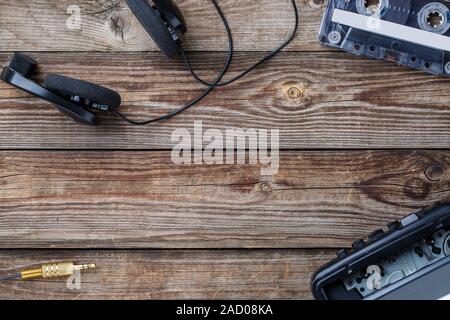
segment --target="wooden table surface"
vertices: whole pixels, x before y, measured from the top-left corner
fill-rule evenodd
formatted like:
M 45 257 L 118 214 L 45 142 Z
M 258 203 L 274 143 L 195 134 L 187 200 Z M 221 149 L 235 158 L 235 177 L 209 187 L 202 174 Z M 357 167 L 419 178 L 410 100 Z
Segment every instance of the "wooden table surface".
M 317 32 L 326 3 L 321 0 L 298 0 L 301 26 L 295 41 L 277 58 L 234 85 L 216 91 L 196 107 L 170 121 L 144 127 L 132 127 L 107 116 L 100 128 L 90 128 L 75 124 L 46 103 L 2 82 L 0 88 L 0 275 L 13 269 L 53 261 L 71 260 L 98 263 L 98 270 L 82 274 L 82 290 L 68 290 L 64 281 L 0 282 L 0 298 L 14 299 L 175 298 L 272 298 L 289 299 L 310 298 L 309 281 L 314 270 L 332 258 L 337 248 L 345 247 L 374 230 L 417 209 L 450 199 L 450 81 L 385 62 L 363 59 L 320 46 L 317 41 Z M 66 29 L 67 9 L 75 1 L 63 0 L 36 0 L 24 2 L 0 0 L 0 66 L 5 66 L 14 51 L 28 52 L 40 61 L 38 81 L 50 73 L 61 73 L 118 89 L 123 98 L 123 111 L 139 120 L 163 114 L 198 94 L 202 88 L 190 78 L 180 58 L 171 63 L 157 51 L 155 46 L 121 1 L 78 0 L 82 15 L 81 31 Z M 280 129 L 280 170 L 275 176 L 262 176 L 258 165 L 174 165 L 171 160 L 171 133 L 178 128 L 192 128 L 195 120 L 203 121 L 204 130 L 230 127 Z M 274 47 L 290 32 L 293 20 L 288 0 L 220 0 L 231 25 L 237 51 L 231 76 Z M 190 28 L 184 42 L 202 76 L 211 76 L 220 69 L 227 47 L 226 36 L 211 4 L 206 0 L 177 0 Z

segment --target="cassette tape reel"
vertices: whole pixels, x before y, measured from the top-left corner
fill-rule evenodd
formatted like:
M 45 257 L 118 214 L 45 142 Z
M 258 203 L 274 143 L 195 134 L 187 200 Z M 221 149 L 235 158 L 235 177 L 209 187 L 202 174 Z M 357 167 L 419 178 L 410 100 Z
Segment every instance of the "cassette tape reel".
M 321 42 L 325 45 L 341 49 L 347 52 L 376 59 L 388 60 L 434 74 L 450 76 L 450 0 L 431 1 L 417 0 L 329 0 L 328 6 L 324 15 L 319 36 Z

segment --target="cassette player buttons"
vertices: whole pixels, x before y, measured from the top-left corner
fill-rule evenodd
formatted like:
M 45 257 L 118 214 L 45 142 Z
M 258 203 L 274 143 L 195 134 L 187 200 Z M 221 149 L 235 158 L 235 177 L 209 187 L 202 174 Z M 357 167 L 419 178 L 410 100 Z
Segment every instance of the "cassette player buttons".
M 371 242 L 375 242 L 379 240 L 385 236 L 385 234 L 383 230 L 381 229 L 379 229 L 371 233 L 368 237 L 369 241 Z
M 360 239 L 356 241 L 352 244 L 352 248 L 356 251 L 364 248 L 365 247 L 365 243 L 363 239 Z
M 399 221 L 403 227 L 405 227 L 419 220 L 419 217 L 415 213 L 406 217 Z
M 338 258 L 342 259 L 346 257 L 349 253 L 349 250 L 347 249 L 342 249 L 340 250 L 336 253 L 336 254 Z
M 393 222 L 389 224 L 388 225 L 388 229 L 392 232 L 397 231 L 401 229 L 402 229 L 402 224 L 398 221 L 394 221 L 396 222 Z

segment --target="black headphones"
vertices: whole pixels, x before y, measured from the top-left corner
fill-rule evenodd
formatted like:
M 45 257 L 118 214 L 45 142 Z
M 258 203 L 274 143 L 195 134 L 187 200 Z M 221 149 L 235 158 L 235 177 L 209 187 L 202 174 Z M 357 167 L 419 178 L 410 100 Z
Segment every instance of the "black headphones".
M 181 54 L 189 71 L 195 79 L 207 87 L 203 93 L 182 107 L 164 116 L 141 122 L 131 120 L 118 111 L 121 101 L 120 95 L 115 91 L 96 84 L 55 74 L 48 75 L 41 86 L 30 79 L 37 65 L 36 61 L 22 53 L 15 53 L 9 65 L 3 69 L 0 79 L 16 87 L 54 104 L 58 110 L 80 123 L 94 126 L 99 124 L 98 112 L 109 112 L 133 125 L 143 125 L 168 119 L 195 105 L 215 88 L 231 84 L 244 76 L 263 63 L 272 58 L 293 40 L 298 28 L 298 11 L 295 0 L 291 0 L 295 16 L 295 27 L 289 38 L 281 45 L 249 68 L 230 80 L 220 82 L 231 64 L 233 52 L 233 42 L 231 32 L 227 21 L 216 0 L 211 0 L 221 18 L 227 32 L 229 47 L 228 57 L 220 73 L 213 82 L 206 81 L 197 76 L 191 65 L 186 53 L 182 47 L 182 35 L 188 30 L 182 13 L 172 0 L 153 0 L 153 6 L 146 0 L 127 0 L 128 7 L 161 50 L 169 59 Z

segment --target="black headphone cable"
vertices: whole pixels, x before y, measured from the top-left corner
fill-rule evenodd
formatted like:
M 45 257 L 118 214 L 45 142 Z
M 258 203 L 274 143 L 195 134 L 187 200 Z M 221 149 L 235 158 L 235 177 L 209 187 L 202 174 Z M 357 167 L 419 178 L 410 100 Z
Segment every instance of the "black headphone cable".
M 182 107 L 171 112 L 163 116 L 159 117 L 149 120 L 140 122 L 132 120 L 127 117 L 119 111 L 114 110 L 110 111 L 116 116 L 132 125 L 141 126 L 170 119 L 195 105 L 208 95 L 212 91 L 214 90 L 215 86 L 209 86 L 204 92 L 194 99 Z M 211 0 L 215 7 L 224 25 L 227 34 L 228 42 L 228 53 L 226 61 L 222 69 L 217 77 L 213 83 L 218 84 L 227 71 L 231 64 L 233 55 L 233 40 L 231 30 L 229 26 L 228 22 L 223 12 L 219 6 L 216 0 Z M 181 49 L 181 53 L 185 51 Z
M 186 53 L 183 49 L 180 50 L 184 60 L 186 66 L 193 77 L 199 82 L 207 86 L 214 87 L 214 88 L 227 86 L 239 80 L 254 70 L 261 65 L 270 60 L 293 41 L 298 30 L 299 24 L 299 15 L 297 6 L 295 0 L 291 0 L 295 17 L 294 28 L 291 33 L 287 40 L 286 40 L 279 46 L 261 59 L 250 67 L 245 70 L 236 76 L 230 79 L 220 83 L 210 83 L 202 79 L 198 76 L 194 70 L 190 61 Z M 217 6 L 216 0 L 210 0 L 213 1 Z M 222 10 L 217 7 L 216 6 L 217 10 Z
M 292 4 L 295 17 L 294 28 L 287 40 L 286 40 L 278 47 L 265 56 L 253 65 L 242 72 L 238 75 L 230 79 L 223 82 L 220 82 L 228 70 L 231 64 L 234 52 L 233 45 L 233 39 L 231 29 L 223 11 L 216 0 L 210 0 L 214 6 L 220 17 L 226 30 L 228 41 L 228 55 L 224 66 L 214 81 L 210 83 L 201 79 L 195 72 L 186 53 L 183 48 L 179 48 L 186 66 L 191 75 L 199 82 L 204 85 L 209 86 L 206 90 L 194 99 L 182 107 L 175 110 L 163 116 L 140 122 L 132 120 L 120 112 L 112 109 L 111 113 L 117 117 L 133 125 L 140 126 L 162 121 L 167 120 L 185 111 L 198 103 L 212 92 L 215 88 L 227 86 L 243 77 L 264 63 L 270 60 L 293 41 L 298 30 L 299 24 L 299 15 L 297 6 L 295 0 L 290 0 Z

